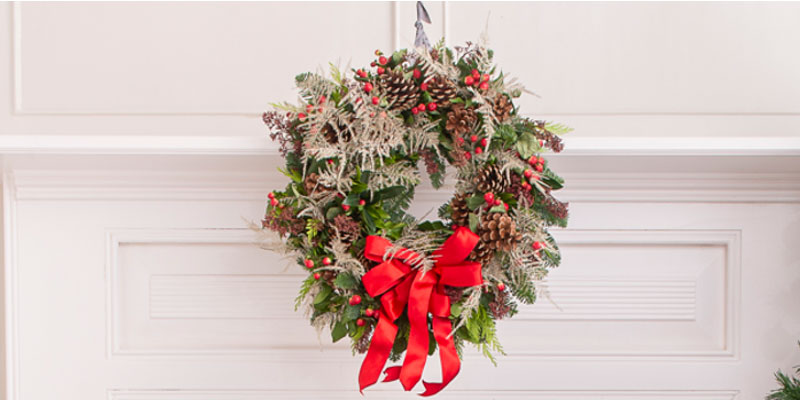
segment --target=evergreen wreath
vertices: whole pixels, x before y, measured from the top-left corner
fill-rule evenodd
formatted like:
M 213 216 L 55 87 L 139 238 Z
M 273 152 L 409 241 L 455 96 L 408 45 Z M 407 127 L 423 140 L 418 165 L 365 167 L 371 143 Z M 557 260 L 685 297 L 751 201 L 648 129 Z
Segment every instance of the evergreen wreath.
M 396 362 L 408 350 L 404 366 L 386 369 L 389 380 L 399 378 L 408 391 L 419 381 L 419 354 L 411 355 L 415 347 L 424 346 L 421 363 L 440 346 L 444 381 L 439 386 L 425 382 L 427 395 L 437 392 L 458 372 L 458 361 L 467 342 L 475 345 L 494 362 L 493 352 L 504 353 L 496 334 L 495 321 L 515 315 L 519 303 L 532 304 L 537 298 L 537 284 L 560 260 L 559 250 L 547 227 L 566 226 L 568 208 L 551 194 L 562 187 L 564 181 L 550 169 L 542 153 L 562 151 L 560 135 L 571 130 L 564 125 L 521 117 L 512 100 L 527 90 L 495 68 L 492 53 L 483 40 L 450 50 L 441 42 L 434 46 L 385 54 L 377 50 L 369 67 L 344 73 L 331 63 L 330 77 L 308 72 L 295 77 L 302 101 L 299 105 L 282 103 L 262 116 L 287 163 L 282 171 L 291 180 L 283 191 L 272 191 L 261 228 L 279 233 L 282 251 L 297 257 L 298 264 L 308 272 L 296 299 L 296 308 L 305 311 L 315 329 L 330 328 L 333 342 L 349 336 L 354 354 L 369 352 L 360 375 L 361 389 L 375 382 L 387 357 Z M 406 212 L 422 179 L 417 165 L 421 160 L 435 189 L 444 186 L 446 166 L 454 167 L 455 195 L 438 210 L 439 221 L 419 221 Z M 422 301 L 409 287 L 427 276 L 437 280 Z M 376 289 L 379 271 L 389 268 L 401 269 L 391 285 Z M 424 325 L 424 338 L 414 335 L 415 317 L 419 326 Z M 459 281 L 465 274 L 477 271 L 477 281 Z M 413 311 L 415 302 L 423 301 L 424 310 Z M 466 267 L 446 270 L 450 263 Z M 455 241 L 467 243 L 453 251 Z

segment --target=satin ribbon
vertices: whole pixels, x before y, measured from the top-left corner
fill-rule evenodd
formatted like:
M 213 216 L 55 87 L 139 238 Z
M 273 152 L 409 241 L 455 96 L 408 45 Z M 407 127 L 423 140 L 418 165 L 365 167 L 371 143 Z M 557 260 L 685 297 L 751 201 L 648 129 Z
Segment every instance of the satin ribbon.
M 431 396 L 442 390 L 459 373 L 460 363 L 452 336 L 452 325 L 450 321 L 450 301 L 444 290 L 445 285 L 461 287 L 482 285 L 481 263 L 464 261 L 478 242 L 479 237 L 466 227 L 460 227 L 432 254 L 435 263 L 432 269 L 423 272 L 408 265 L 420 255 L 406 249 L 396 251 L 393 258 L 384 261 L 384 256 L 393 246 L 389 240 L 379 236 L 368 236 L 366 240 L 365 258 L 381 263 L 363 276 L 362 281 L 367 292 L 373 297 L 381 296 L 381 308 L 378 322 L 359 374 L 360 391 L 376 383 L 389 357 L 398 329 L 395 322 L 407 307 L 410 330 L 406 355 L 402 367 L 398 366 L 387 368 L 385 382 L 399 379 L 405 390 L 409 391 L 419 382 L 426 362 L 429 346 L 428 313 L 432 314 L 432 325 L 434 337 L 438 345 L 442 370 L 442 383 L 423 382 L 426 390 L 421 396 Z

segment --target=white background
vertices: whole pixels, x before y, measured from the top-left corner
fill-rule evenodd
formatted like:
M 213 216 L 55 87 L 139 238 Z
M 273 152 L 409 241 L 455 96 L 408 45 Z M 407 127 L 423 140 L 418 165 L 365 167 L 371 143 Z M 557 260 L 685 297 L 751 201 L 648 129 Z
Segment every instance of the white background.
M 270 102 L 293 101 L 293 75 L 338 62 L 342 67 L 367 65 L 374 50 L 407 47 L 413 39 L 414 3 L 0 3 L 0 150 L 3 170 L 5 394 L 8 400 L 190 400 L 357 399 L 356 375 L 360 360 L 345 347 L 320 340 L 290 305 L 304 272 L 253 246 L 244 220 L 259 220 L 268 190 L 285 185 L 275 168 L 282 163 L 259 118 Z M 543 300 L 500 327 L 507 354 L 496 368 L 475 353 L 466 355 L 461 374 L 440 398 L 584 400 L 758 400 L 774 387 L 773 371 L 800 363 L 800 247 L 800 3 L 441 3 L 429 2 L 429 37 L 455 44 L 476 39 L 486 25 L 500 66 L 541 96 L 521 100 L 523 114 L 573 125 L 565 153 L 549 159 L 568 180 L 562 198 L 571 202 L 571 228 L 557 232 L 565 260 L 549 282 L 556 305 Z M 423 214 L 449 198 L 448 192 L 422 189 L 414 211 Z M 367 399 L 411 398 L 396 385 L 384 384 L 367 391 Z

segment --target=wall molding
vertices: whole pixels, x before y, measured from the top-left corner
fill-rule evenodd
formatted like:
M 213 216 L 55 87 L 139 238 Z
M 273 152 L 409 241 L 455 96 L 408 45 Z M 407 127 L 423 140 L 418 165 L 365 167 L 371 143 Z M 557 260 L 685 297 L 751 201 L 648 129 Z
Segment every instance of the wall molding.
M 266 194 L 272 187 L 283 186 L 286 178 L 275 171 L 243 170 L 204 170 L 184 171 L 164 169 L 163 171 L 114 170 L 16 169 L 11 170 L 15 187 L 14 195 L 17 200 L 103 200 L 126 201 L 151 200 L 205 200 L 264 201 Z M 563 200 L 574 202 L 703 202 L 726 203 L 800 203 L 800 173 L 656 173 L 563 173 L 569 185 L 558 195 Z M 453 191 L 452 185 L 437 190 L 423 185 L 417 190 L 416 201 L 442 203 L 449 199 Z
M 226 156 L 257 155 L 278 155 L 278 148 L 266 135 L 262 136 L 128 135 L 52 135 L 0 135 L 0 154 L 109 155 L 215 155 Z M 568 137 L 564 139 L 566 146 L 565 153 L 547 155 L 558 158 L 578 156 L 784 156 L 800 157 L 800 137 L 760 137 L 756 140 L 749 137 Z

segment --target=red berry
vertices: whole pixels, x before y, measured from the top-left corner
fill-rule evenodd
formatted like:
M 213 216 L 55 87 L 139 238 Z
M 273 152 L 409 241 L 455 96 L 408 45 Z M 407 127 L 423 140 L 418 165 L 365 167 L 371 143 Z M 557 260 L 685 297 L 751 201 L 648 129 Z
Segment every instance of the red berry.
M 437 108 L 437 104 L 433 102 L 427 105 L 427 109 L 430 111 L 435 111 Z
M 346 213 L 350 208 L 350 206 L 346 204 L 344 204 L 343 203 L 342 208 Z
M 542 147 L 544 144 L 543 140 L 539 140 L 539 147 Z
M 541 242 L 537 241 L 532 244 L 532 248 L 535 250 L 540 250 L 543 246 L 543 244 Z
M 531 189 L 531 185 L 527 182 L 523 182 L 521 185 L 523 189 L 527 190 Z
M 480 89 L 485 91 L 489 89 L 489 87 L 488 82 L 482 82 L 479 87 Z
M 378 67 L 377 69 L 377 73 L 380 74 L 384 74 L 385 70 L 385 68 L 383 67 Z
M 469 151 L 465 151 L 464 157 L 465 155 L 466 160 L 470 160 L 472 157 L 471 153 Z
M 356 321 L 356 325 L 360 327 L 365 325 L 365 321 L 363 319 L 359 318 Z
M 468 86 L 469 86 L 473 85 L 474 81 L 474 78 L 471 76 L 467 76 L 466 78 L 465 76 L 464 83 Z
M 324 104 L 326 100 L 326 96 L 322 95 L 319 98 L 319 99 L 318 103 L 320 104 Z
M 487 192 L 486 194 L 485 192 L 484 198 L 485 202 L 490 204 L 494 202 L 495 197 L 493 193 L 489 192 Z
M 531 156 L 528 160 L 529 165 L 534 166 L 537 162 L 537 160 L 536 156 Z
M 508 211 L 509 207 L 510 206 L 506 203 L 503 203 L 503 204 L 505 211 Z
M 495 199 L 493 204 L 494 206 L 498 206 L 502 204 L 502 201 L 499 199 Z
M 388 61 L 386 57 L 384 56 L 380 56 L 378 60 L 379 64 L 385 65 Z
M 349 303 L 351 305 L 356 305 L 360 304 L 362 300 L 360 296 L 358 295 L 354 295 L 350 298 Z
M 423 82 L 420 86 L 420 89 L 423 91 L 427 91 L 428 87 L 428 86 L 427 82 Z
M 487 82 L 489 80 L 490 76 L 487 74 L 483 74 L 481 78 L 481 79 L 483 82 Z
M 362 69 L 360 69 L 356 71 L 356 73 L 357 75 L 363 78 L 367 76 L 367 73 Z
M 482 138 L 480 142 L 480 144 L 482 147 L 486 147 L 488 143 L 488 139 L 486 138 Z
M 315 273 L 314 272 L 313 277 L 315 280 L 319 280 L 321 276 L 319 273 Z
M 478 141 L 478 136 L 476 135 L 471 135 L 470 137 L 470 141 L 474 143 Z
M 480 74 L 478 70 L 476 69 L 472 69 L 471 74 L 471 75 L 474 79 L 478 79 L 480 78 Z
M 376 49 L 374 52 L 375 55 L 378 56 L 382 54 L 383 53 L 379 50 L 381 49 Z
M 360 97 L 359 97 L 354 101 L 358 104 L 359 104 L 364 100 Z
M 464 142 L 464 138 L 459 136 L 458 138 L 457 136 L 457 141 L 459 144 L 463 144 Z
M 298 115 L 298 119 L 302 120 L 301 121 L 306 119 L 306 114 L 302 113 L 299 113 Z
M 364 89 L 366 93 L 370 92 L 373 88 L 373 87 L 372 83 L 368 82 L 364 84 Z
M 328 257 L 324 257 L 322 260 L 323 265 L 327 266 L 331 264 L 332 262 L 332 260 Z
M 421 111 L 419 112 L 424 112 L 426 109 L 426 105 L 422 103 L 421 103 L 416 107 Z
M 359 202 L 359 206 L 364 206 L 366 203 L 367 202 L 363 199 L 360 199 Z
M 273 192 L 269 192 L 268 194 L 268 198 L 273 199 L 274 199 L 275 196 Z
M 412 114 L 415 115 L 419 114 L 419 109 L 415 107 L 411 109 Z
M 279 210 L 280 209 L 282 209 L 286 206 L 282 203 L 278 205 Z
M 374 310 L 371 308 L 367 308 L 365 311 L 365 315 L 368 317 L 372 317 L 374 314 Z
M 523 174 L 526 179 L 530 179 L 533 174 L 533 171 L 529 169 L 526 169 Z
M 497 284 L 497 289 L 500 291 L 504 291 L 505 289 L 505 284 L 501 282 Z
M 314 267 L 314 263 L 313 260 L 309 259 L 306 259 L 305 262 L 305 266 L 310 269 Z
M 331 165 L 334 164 L 334 160 L 332 159 L 328 159 L 327 162 L 327 164 Z
M 543 170 L 543 165 L 539 163 L 538 163 L 533 167 L 535 168 L 537 172 L 542 172 Z
M 376 65 L 376 61 L 375 63 L 374 61 L 370 63 L 370 66 L 375 67 Z
M 313 107 L 314 109 L 313 105 L 309 104 L 306 107 L 306 111 L 309 113 L 313 112 Z
M 479 146 L 475 148 L 475 153 L 477 154 L 481 154 L 483 152 L 483 148 Z
M 414 79 L 419 79 L 421 76 L 421 71 L 418 69 L 414 69 L 412 74 Z
M 380 100 L 377 96 L 373 96 L 371 100 L 372 102 L 372 104 L 376 105 L 378 104 Z
M 541 177 L 538 175 L 533 175 L 531 178 L 531 180 L 537 181 L 540 180 Z
M 273 198 L 270 201 L 271 206 L 273 206 L 273 207 L 279 204 L 279 201 L 277 199 Z

